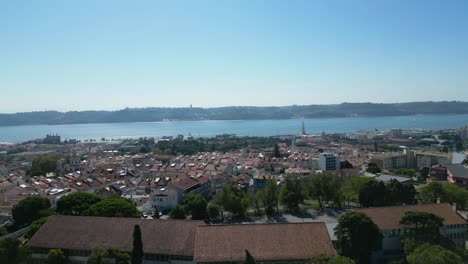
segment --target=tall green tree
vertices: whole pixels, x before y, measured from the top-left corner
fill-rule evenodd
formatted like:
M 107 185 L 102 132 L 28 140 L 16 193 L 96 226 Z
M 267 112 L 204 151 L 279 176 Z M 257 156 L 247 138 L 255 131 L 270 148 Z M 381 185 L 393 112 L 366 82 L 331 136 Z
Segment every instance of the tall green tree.
M 185 207 L 185 212 L 191 214 L 192 216 L 192 220 L 202 220 L 207 218 L 207 202 L 201 195 L 197 194 L 188 194 L 184 199 L 183 203 Z
M 213 202 L 221 208 L 220 212 L 223 219 L 224 217 L 224 211 L 230 212 L 234 217 L 245 217 L 246 213 L 249 206 L 249 200 L 248 195 L 244 192 L 236 188 L 232 185 L 225 185 L 220 193 L 219 193 L 214 197 Z
M 274 149 L 274 157 L 279 158 L 281 157 L 281 155 L 278 144 L 275 144 Z
M 386 195 L 387 192 L 386 187 L 384 183 L 380 181 L 370 181 L 365 185 L 363 189 L 361 189 L 359 196 L 359 201 L 362 207 L 369 207 L 384 206 L 387 204 Z
M 22 246 L 22 242 L 17 239 L 11 238 L 8 238 L 0 240 L 0 263 L 13 264 L 24 264 L 29 263 L 31 256 L 31 252 L 28 247 Z
M 82 214 L 92 216 L 115 217 L 140 217 L 140 214 L 136 207 L 134 203 L 122 197 L 110 197 L 105 199 L 104 199 L 99 202 L 94 204 L 90 206 L 88 210 Z
M 376 174 L 377 173 L 381 173 L 381 169 L 374 163 L 370 163 L 369 162 L 368 167 L 366 171 L 370 173 Z
M 271 215 L 275 214 L 276 211 L 277 213 L 279 198 L 279 192 L 277 184 L 271 179 L 267 180 L 266 186 L 263 192 L 263 204 L 267 215 Z
M 56 210 L 59 214 L 66 215 L 81 215 L 93 205 L 101 201 L 101 198 L 94 194 L 81 192 L 78 192 L 63 196 L 57 201 Z
M 38 196 L 32 196 L 22 200 L 12 208 L 12 214 L 16 227 L 24 227 L 30 224 L 34 221 L 44 216 L 44 211 L 50 207 L 50 201 L 46 198 Z
M 256 264 L 256 261 L 255 260 L 248 250 L 245 250 L 246 257 L 245 258 L 244 264 Z
M 426 212 L 414 211 L 407 211 L 401 219 L 400 224 L 404 225 L 407 229 L 413 230 L 409 236 L 418 240 L 421 240 L 429 242 L 436 242 L 440 237 L 440 233 L 439 229 L 444 225 L 443 223 L 444 219 L 434 214 Z
M 48 253 L 47 263 L 50 264 L 65 264 L 67 261 L 67 259 L 64 253 L 61 249 L 50 249 Z
M 324 173 L 319 174 L 310 177 L 308 189 L 309 193 L 309 196 L 313 199 L 317 200 L 320 208 L 323 208 L 325 203 L 332 201 L 340 194 L 341 183 L 341 179 L 337 176 Z
M 177 206 L 173 207 L 169 213 L 169 217 L 172 219 L 186 219 L 186 214 L 185 207 L 181 205 L 175 205 Z
M 357 177 L 352 177 L 347 180 L 344 184 L 341 190 L 343 194 L 344 198 L 348 203 L 350 202 L 354 202 L 358 203 L 359 201 L 359 195 L 361 191 L 368 182 L 373 181 L 374 181 L 374 179 L 370 177 L 359 177 L 355 176 Z
M 220 210 L 219 206 L 215 204 L 210 202 L 207 207 L 207 213 L 210 219 L 215 219 L 219 217 L 220 215 Z
M 57 161 L 58 159 L 54 157 L 48 156 L 41 156 L 36 158 L 32 161 L 32 165 L 30 170 L 29 173 L 31 176 L 36 176 L 45 175 L 50 172 L 55 172 L 56 170 Z
M 416 190 L 412 184 L 402 183 L 398 182 L 397 180 L 393 179 L 386 186 L 386 194 L 387 192 L 386 201 L 386 205 L 397 205 L 410 204 L 414 204 L 416 200 Z
M 339 217 L 337 226 L 335 229 L 335 233 L 337 237 L 337 244 L 341 255 L 352 258 L 353 259 L 360 263 L 369 263 L 369 258 L 372 252 L 380 250 L 382 246 L 382 233 L 378 227 L 368 216 L 363 213 L 354 211 L 349 211 Z
M 463 262 L 461 257 L 452 251 L 446 249 L 442 247 L 437 245 L 423 244 L 414 251 L 414 252 L 407 256 L 407 260 L 409 264 L 462 264 Z
M 135 225 L 134 227 L 133 240 L 133 247 L 131 257 L 131 263 L 134 264 L 142 264 L 143 258 L 143 247 L 142 236 L 141 231 L 139 225 Z
M 283 205 L 290 211 L 298 211 L 300 203 L 302 203 L 304 199 L 303 188 L 299 178 L 292 176 L 287 176 L 283 185 L 280 192 L 280 200 Z

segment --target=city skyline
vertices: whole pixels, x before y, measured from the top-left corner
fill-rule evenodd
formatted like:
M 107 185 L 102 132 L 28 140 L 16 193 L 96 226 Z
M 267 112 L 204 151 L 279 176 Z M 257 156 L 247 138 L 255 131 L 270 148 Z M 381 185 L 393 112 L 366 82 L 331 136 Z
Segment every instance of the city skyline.
M 126 3 L 122 1 L 85 1 L 75 2 L 45 1 L 38 3 L 5 2 L 0 4 L 0 35 L 5 41 L 0 42 L 0 83 L 2 98 L 0 113 L 52 110 L 64 111 L 99 110 L 114 110 L 130 107 L 173 107 L 268 106 L 334 104 L 345 102 L 391 103 L 417 101 L 468 101 L 468 78 L 465 73 L 468 68 L 468 36 L 463 33 L 468 24 L 468 18 L 464 15 L 468 8 L 468 3 L 461 1 L 446 3 L 435 1 L 352 2 L 338 1 L 317 2 L 247 1 L 224 2 L 214 1 L 184 2 L 141 1 L 137 3 Z

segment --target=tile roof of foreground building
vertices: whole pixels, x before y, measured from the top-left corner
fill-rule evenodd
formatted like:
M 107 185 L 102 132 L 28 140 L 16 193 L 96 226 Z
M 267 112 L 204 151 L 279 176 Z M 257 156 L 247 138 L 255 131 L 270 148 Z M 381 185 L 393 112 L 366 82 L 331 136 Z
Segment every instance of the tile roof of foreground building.
M 450 204 L 446 203 L 442 203 L 440 204 L 429 204 L 417 205 L 395 206 L 382 207 L 374 208 L 370 208 L 356 209 L 356 210 L 364 213 L 372 219 L 374 223 L 378 225 L 380 229 L 384 230 L 397 229 L 404 228 L 399 223 L 405 212 L 410 211 L 415 211 L 426 212 L 434 214 L 444 218 L 444 225 L 466 224 L 466 221 L 459 215 L 455 212 Z
M 241 262 L 245 260 L 245 250 L 247 249 L 255 259 L 260 261 L 271 260 L 305 260 L 315 255 L 335 255 L 336 252 L 331 241 L 325 224 L 316 222 L 318 223 L 297 223 L 253 224 L 225 225 L 213 225 L 199 226 L 197 229 L 194 262 L 198 263 L 209 262 Z
M 68 216 L 51 216 L 47 221 L 36 233 L 27 244 L 30 248 L 58 248 L 76 250 L 91 250 L 93 246 L 100 245 L 106 248 L 116 248 L 126 252 L 131 252 L 133 245 L 133 231 L 135 225 L 139 225 L 142 233 L 143 249 L 144 253 L 181 256 L 194 256 L 194 245 L 196 230 L 197 226 L 205 224 L 203 221 L 169 220 L 150 220 L 134 218 L 100 217 Z

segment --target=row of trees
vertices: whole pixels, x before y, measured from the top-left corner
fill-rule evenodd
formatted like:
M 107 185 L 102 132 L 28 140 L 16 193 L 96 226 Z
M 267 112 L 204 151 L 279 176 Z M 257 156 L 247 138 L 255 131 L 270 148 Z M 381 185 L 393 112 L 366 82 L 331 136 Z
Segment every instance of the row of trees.
M 240 190 L 231 185 L 226 185 L 209 203 L 199 195 L 188 195 L 182 205 L 176 206 L 170 213 L 170 217 L 183 220 L 188 214 L 192 214 L 192 219 L 203 219 L 220 217 L 224 219 L 226 212 L 239 219 L 246 216 L 249 208 L 254 209 L 256 215 L 260 215 L 264 212 L 268 215 L 280 214 L 280 206 L 287 211 L 297 212 L 306 199 L 310 199 L 316 201 L 319 208 L 331 205 L 335 207 L 341 207 L 348 203 L 358 203 L 365 207 L 408 204 L 415 204 L 416 190 L 411 184 L 401 183 L 395 180 L 385 184 L 366 177 L 353 177 L 345 181 L 339 176 L 323 173 L 302 178 L 291 176 L 285 178 L 284 184 L 280 186 L 273 180 L 267 180 L 265 188 L 247 192 Z

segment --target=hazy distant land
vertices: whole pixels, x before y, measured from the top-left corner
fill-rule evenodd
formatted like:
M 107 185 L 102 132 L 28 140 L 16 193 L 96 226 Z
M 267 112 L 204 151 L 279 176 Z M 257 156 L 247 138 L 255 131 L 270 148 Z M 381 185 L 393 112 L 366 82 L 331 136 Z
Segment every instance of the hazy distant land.
M 334 117 L 348 117 L 357 116 L 364 117 L 387 116 L 402 116 L 424 114 L 468 114 L 468 102 L 445 101 L 441 102 L 418 102 L 385 104 L 365 103 L 348 103 L 324 105 L 315 105 L 271 107 L 254 107 L 250 106 L 203 108 L 196 107 L 178 108 L 164 108 L 160 107 L 142 108 L 130 108 L 114 111 L 74 111 L 66 112 L 50 111 L 7 114 L 0 114 L 0 126 L 33 125 L 81 124 L 90 123 L 111 123 L 134 122 L 151 122 L 169 120 L 255 120 L 278 119 Z

